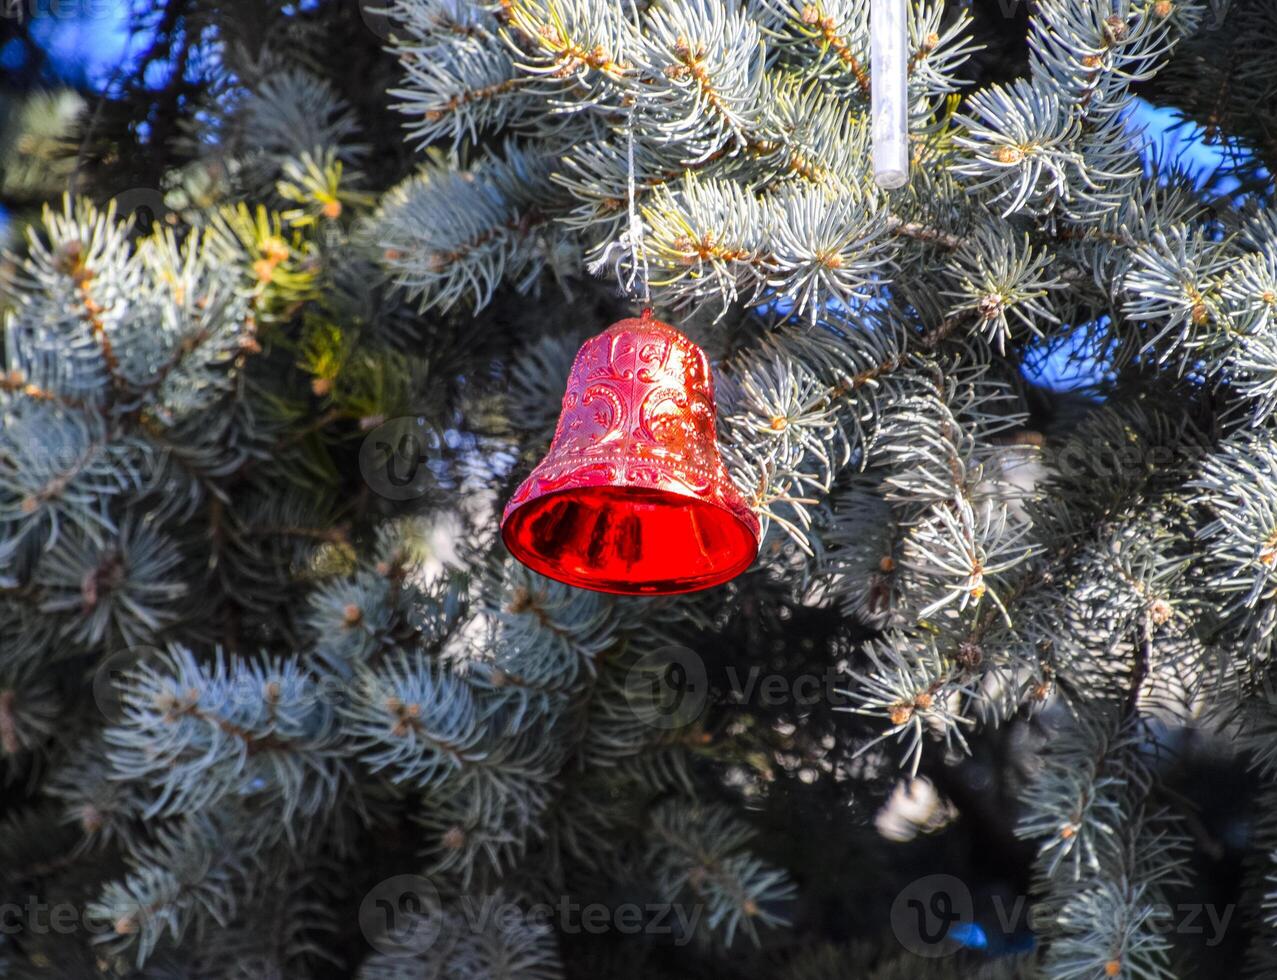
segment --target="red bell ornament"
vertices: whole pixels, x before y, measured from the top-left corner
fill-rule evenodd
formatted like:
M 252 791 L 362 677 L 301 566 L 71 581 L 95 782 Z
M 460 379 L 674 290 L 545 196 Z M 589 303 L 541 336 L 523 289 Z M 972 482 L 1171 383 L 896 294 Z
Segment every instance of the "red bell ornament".
M 679 331 L 644 312 L 643 317 L 621 320 L 583 344 L 574 360 L 551 449 L 506 505 L 501 526 L 503 539 L 515 558 L 539 573 L 584 589 L 630 595 L 673 594 L 701 590 L 730 580 L 751 566 L 759 547 L 760 524 L 727 473 L 717 449 L 713 383 L 708 359 L 702 350 Z

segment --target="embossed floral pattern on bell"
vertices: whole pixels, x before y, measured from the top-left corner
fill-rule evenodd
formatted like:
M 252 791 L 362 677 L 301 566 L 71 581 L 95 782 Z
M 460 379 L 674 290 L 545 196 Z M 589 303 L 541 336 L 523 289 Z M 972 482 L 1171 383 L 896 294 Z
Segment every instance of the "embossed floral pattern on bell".
M 647 316 L 618 322 L 583 345 L 574 362 L 550 452 L 508 502 L 502 521 L 503 538 L 514 555 L 543 574 L 587 588 L 632 594 L 685 592 L 722 583 L 747 568 L 757 552 L 759 523 L 733 484 L 718 454 L 712 376 L 705 352 L 674 328 Z

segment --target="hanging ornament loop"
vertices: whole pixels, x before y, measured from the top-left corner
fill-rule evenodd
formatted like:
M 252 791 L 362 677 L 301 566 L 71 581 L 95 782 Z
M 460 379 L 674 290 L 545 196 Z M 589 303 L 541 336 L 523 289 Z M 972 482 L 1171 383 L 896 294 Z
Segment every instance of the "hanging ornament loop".
M 648 595 L 690 592 L 720 584 L 748 569 L 758 552 L 760 525 L 726 471 L 717 449 L 714 397 L 710 365 L 704 352 L 676 329 L 654 318 L 648 307 L 640 318 L 624 319 L 584 343 L 573 364 L 551 450 L 507 503 L 500 530 L 513 556 L 540 573 L 575 586 L 616 594 Z
M 644 242 L 644 228 L 637 204 L 637 183 L 635 153 L 636 105 L 631 102 L 626 119 L 625 129 L 627 160 L 627 195 L 628 227 L 617 240 L 608 244 L 596 260 L 588 265 L 591 275 L 599 275 L 611 264 L 615 276 L 632 300 L 648 306 L 651 302 L 649 269 Z M 622 265 L 628 257 L 628 272 L 622 272 Z

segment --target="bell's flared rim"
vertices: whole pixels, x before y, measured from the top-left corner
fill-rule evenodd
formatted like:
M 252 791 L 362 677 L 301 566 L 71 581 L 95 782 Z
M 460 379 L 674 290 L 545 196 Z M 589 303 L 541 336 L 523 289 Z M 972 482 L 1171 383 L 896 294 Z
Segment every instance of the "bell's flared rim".
M 501 523 L 501 536 L 508 550 L 520 562 L 542 575 L 575 587 L 609 594 L 639 596 L 675 595 L 705 590 L 728 582 L 747 570 L 755 561 L 760 547 L 760 524 L 741 499 L 738 509 L 712 497 L 698 496 L 668 488 L 618 485 L 587 485 L 559 489 L 531 497 L 507 511 Z M 687 566 L 684 574 L 669 574 L 645 578 L 628 570 L 623 574 L 608 574 L 573 560 L 572 554 L 552 556 L 536 545 L 533 526 L 536 519 L 567 502 L 597 505 L 600 500 L 610 501 L 623 510 L 627 506 L 643 506 L 650 520 L 653 514 L 679 515 L 690 524 L 684 542 L 662 542 L 664 548 L 681 548 Z M 723 545 L 709 552 L 697 551 L 698 538 L 706 536 L 722 538 Z M 667 566 L 679 557 L 679 552 L 664 555 Z

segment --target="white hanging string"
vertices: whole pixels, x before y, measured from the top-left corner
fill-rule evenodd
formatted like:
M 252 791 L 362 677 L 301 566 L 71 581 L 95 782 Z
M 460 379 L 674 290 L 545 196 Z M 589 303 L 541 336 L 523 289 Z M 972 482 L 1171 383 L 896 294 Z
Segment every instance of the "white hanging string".
M 649 276 L 649 272 L 643 235 L 643 227 L 637 205 L 637 186 L 635 159 L 635 141 L 634 136 L 636 111 L 632 105 L 627 124 L 628 196 L 629 218 L 630 222 L 629 235 L 632 250 L 631 269 L 631 279 L 628 287 L 633 293 L 633 278 L 641 269 L 643 288 L 643 302 L 645 307 L 651 303 Z
M 636 107 L 631 104 L 626 123 L 627 155 L 627 185 L 628 227 L 615 241 L 608 244 L 596 260 L 588 266 L 590 273 L 597 276 L 610 264 L 613 268 L 613 273 L 631 297 L 638 299 L 636 281 L 641 275 L 642 283 L 641 299 L 645 307 L 650 304 L 649 268 L 644 245 L 643 225 L 637 205 L 637 182 L 635 158 L 635 133 Z M 621 268 L 628 255 L 629 262 L 628 274 Z

